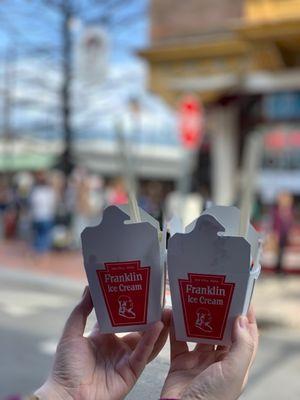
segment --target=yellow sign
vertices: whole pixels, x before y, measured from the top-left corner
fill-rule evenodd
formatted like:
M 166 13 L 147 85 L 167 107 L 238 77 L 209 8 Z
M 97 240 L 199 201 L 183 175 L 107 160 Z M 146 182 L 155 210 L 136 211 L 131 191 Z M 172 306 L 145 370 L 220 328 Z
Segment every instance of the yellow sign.
M 274 21 L 299 18 L 300 16 L 300 0 L 246 0 L 245 11 L 245 15 L 246 19 L 250 22 L 255 22 Z

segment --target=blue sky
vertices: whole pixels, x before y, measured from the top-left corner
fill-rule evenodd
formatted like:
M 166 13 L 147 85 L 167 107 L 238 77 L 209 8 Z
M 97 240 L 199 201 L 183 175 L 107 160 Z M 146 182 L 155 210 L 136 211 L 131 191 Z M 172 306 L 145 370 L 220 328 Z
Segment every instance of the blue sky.
M 61 19 L 59 14 L 50 7 L 43 4 L 46 0 L 2 0 L 0 3 L 0 56 L 8 46 L 14 46 L 19 54 L 25 53 L 29 49 L 35 47 L 54 48 L 58 46 L 61 41 L 59 28 Z M 107 30 L 112 44 L 111 49 L 111 62 L 134 61 L 134 50 L 142 47 L 147 43 L 148 33 L 148 29 L 147 0 L 134 0 L 122 2 L 127 6 L 122 5 L 117 7 L 113 13 L 108 7 L 106 11 L 97 5 L 98 9 L 96 12 L 94 8 L 86 6 L 94 1 L 92 0 L 73 0 L 74 4 L 82 5 L 81 11 L 78 14 L 83 25 L 96 15 L 110 15 L 113 20 L 112 26 Z M 111 0 L 102 1 L 98 4 L 112 3 Z M 118 23 L 120 19 L 126 22 Z M 134 14 L 134 18 L 129 16 Z
M 122 5 L 116 9 L 112 15 L 113 22 L 108 32 L 110 47 L 109 67 L 106 79 L 90 87 L 76 79 L 76 69 L 74 69 L 74 89 L 72 98 L 73 112 L 73 124 L 78 134 L 93 138 L 100 136 L 113 138 L 114 120 L 120 116 L 128 114 L 129 98 L 138 97 L 143 109 L 144 130 L 152 133 L 144 136 L 162 143 L 176 144 L 176 138 L 170 133 L 174 131 L 172 114 L 164 103 L 155 96 L 149 94 L 146 89 L 147 71 L 144 63 L 137 59 L 134 51 L 145 46 L 148 40 L 148 29 L 149 25 L 146 0 L 100 0 L 99 4 L 117 2 Z M 61 65 L 59 56 L 61 43 L 60 29 L 61 25 L 61 15 L 42 4 L 49 0 L 0 0 L 0 91 L 4 81 L 3 76 L 4 55 L 7 48 L 15 50 L 15 59 L 10 66 L 15 70 L 16 82 L 13 87 L 15 103 L 11 111 L 13 129 L 16 135 L 37 135 L 41 137 L 57 137 L 61 135 L 60 91 Z M 95 14 L 95 10 L 84 6 L 80 13 L 80 23 L 73 24 L 73 33 L 75 42 L 80 36 L 81 29 Z M 85 5 L 96 0 L 71 0 L 76 3 Z M 39 54 L 32 55 L 32 50 L 40 49 Z M 101 15 L 107 15 L 111 10 L 107 10 Z M 76 51 L 73 58 L 76 66 Z

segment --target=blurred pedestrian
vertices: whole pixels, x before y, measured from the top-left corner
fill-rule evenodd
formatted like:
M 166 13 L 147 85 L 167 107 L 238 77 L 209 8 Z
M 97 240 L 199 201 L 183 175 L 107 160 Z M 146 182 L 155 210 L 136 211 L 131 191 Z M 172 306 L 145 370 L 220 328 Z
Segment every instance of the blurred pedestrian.
M 69 198 L 69 184 L 68 180 L 65 176 L 61 171 L 53 171 L 51 174 L 51 184 L 56 193 L 57 203 L 54 225 L 52 234 L 53 242 L 53 248 L 56 250 L 62 250 L 66 249 L 70 246 L 71 240 L 71 229 L 72 209 L 70 209 Z
M 101 216 L 105 206 L 104 187 L 104 183 L 103 179 L 99 176 L 95 174 L 92 174 L 89 179 L 90 201 L 91 212 L 92 222 L 93 225 L 100 222 Z
M 31 229 L 31 225 L 30 206 L 29 202 L 30 200 L 30 194 L 31 194 L 34 181 L 32 174 L 28 172 L 23 171 L 16 174 L 14 178 L 15 185 L 15 189 L 16 201 L 18 209 L 18 228 L 17 226 L 18 234 L 18 238 L 27 241 L 31 240 L 29 233 Z
M 44 253 L 50 250 L 52 243 L 52 237 L 51 235 L 54 222 L 57 205 L 57 198 L 55 190 L 49 183 L 46 174 L 40 171 L 36 176 L 36 182 L 33 188 L 30 199 L 30 211 L 32 219 L 33 233 L 33 241 L 34 249 L 39 253 Z
M 110 183 L 107 188 L 106 193 L 106 201 L 108 205 L 119 205 L 127 203 L 128 199 L 124 182 L 125 181 L 121 178 L 114 178 Z
M 13 189 L 9 184 L 8 180 L 3 177 L 3 178 L 0 182 L 0 238 L 10 239 L 14 238 L 16 234 L 17 222 L 17 217 L 15 195 Z
M 156 181 L 152 181 L 147 184 L 145 188 L 144 193 L 139 196 L 139 205 L 147 212 L 158 221 L 162 224 L 163 216 L 163 212 L 162 212 L 164 197 L 162 184 Z
M 104 197 L 103 183 L 102 178 L 94 174 L 90 174 L 83 171 L 78 171 L 73 178 L 73 188 L 74 214 L 73 220 L 74 246 L 78 249 L 81 245 L 81 241 L 80 236 L 85 227 L 89 226 L 93 226 L 99 223 L 103 210 L 105 204 Z
M 283 256 L 288 243 L 289 235 L 293 222 L 294 218 L 293 201 L 293 196 L 289 193 L 283 192 L 278 195 L 277 204 L 274 210 L 273 217 L 273 228 L 277 236 L 278 244 L 278 255 L 276 268 L 276 272 L 279 274 L 283 272 Z

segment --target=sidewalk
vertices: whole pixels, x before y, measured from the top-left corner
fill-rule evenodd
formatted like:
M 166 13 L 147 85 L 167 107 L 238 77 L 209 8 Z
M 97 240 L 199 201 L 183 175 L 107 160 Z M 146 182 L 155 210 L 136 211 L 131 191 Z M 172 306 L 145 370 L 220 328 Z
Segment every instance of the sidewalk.
M 282 276 L 278 277 L 272 274 L 262 274 L 257 283 L 254 294 L 253 301 L 260 327 L 264 330 L 283 331 L 287 330 L 292 334 L 300 332 L 300 316 L 299 312 L 300 306 L 300 275 Z M 77 282 L 82 282 L 86 281 L 81 252 L 52 252 L 45 256 L 36 256 L 23 242 L 10 242 L 0 242 L 0 266 L 9 269 L 28 271 L 41 275 L 65 278 Z M 169 292 L 167 289 L 167 296 L 169 301 Z
M 260 329 L 267 331 L 271 331 L 284 332 L 289 335 L 296 336 L 298 341 L 300 338 L 300 316 L 299 312 L 300 308 L 300 275 L 279 276 L 262 274 L 257 283 L 254 292 L 253 301 Z
M 55 350 L 59 333 L 67 315 L 80 296 L 85 279 L 81 256 L 80 252 L 66 253 L 51 253 L 48 257 L 36 258 L 23 243 L 0 243 L 0 291 L 3 295 L 0 304 L 0 313 L 2 313 L 1 340 L 3 344 L 0 392 L 7 394 L 12 392 L 11 388 L 22 393 L 30 393 L 43 379 L 44 371 L 50 368 L 52 355 Z M 254 301 L 260 332 L 260 346 L 250 377 L 246 392 L 241 396 L 241 400 L 264 400 L 266 396 L 276 400 L 282 399 L 293 400 L 299 399 L 300 388 L 299 379 L 300 341 L 300 275 L 279 277 L 269 274 L 262 274 L 257 283 L 254 293 Z M 145 393 L 158 399 L 159 393 L 152 388 L 160 388 L 168 367 L 169 349 L 167 344 L 157 359 L 150 365 L 142 376 L 138 384 L 129 396 L 131 400 L 144 399 Z M 23 366 L 31 365 L 30 369 Z M 10 371 L 14 371 L 13 376 Z
M 35 271 L 40 274 L 67 277 L 76 280 L 85 280 L 85 274 L 83 264 L 82 256 L 79 251 L 67 252 L 52 252 L 46 255 L 36 255 L 24 242 L 18 241 L 0 241 L 0 265 L 7 268 L 20 269 L 32 271 Z

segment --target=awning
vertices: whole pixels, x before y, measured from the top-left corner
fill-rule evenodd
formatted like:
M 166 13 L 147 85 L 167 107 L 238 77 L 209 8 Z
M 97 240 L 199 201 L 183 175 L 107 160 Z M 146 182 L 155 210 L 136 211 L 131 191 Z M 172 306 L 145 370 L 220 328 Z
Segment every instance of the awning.
M 52 167 L 56 161 L 56 157 L 52 155 L 31 153 L 15 154 L 7 152 L 7 153 L 2 152 L 0 155 L 0 172 L 12 172 L 26 170 L 34 171 L 35 170 L 43 170 L 48 169 Z
M 170 79 L 167 84 L 171 90 L 193 91 L 203 92 L 214 91 L 242 93 L 269 93 L 288 90 L 300 90 L 300 69 L 291 69 L 278 72 L 255 72 L 243 75 L 233 74 L 224 74 L 187 78 Z

